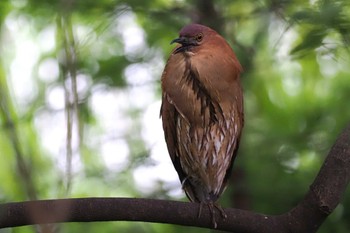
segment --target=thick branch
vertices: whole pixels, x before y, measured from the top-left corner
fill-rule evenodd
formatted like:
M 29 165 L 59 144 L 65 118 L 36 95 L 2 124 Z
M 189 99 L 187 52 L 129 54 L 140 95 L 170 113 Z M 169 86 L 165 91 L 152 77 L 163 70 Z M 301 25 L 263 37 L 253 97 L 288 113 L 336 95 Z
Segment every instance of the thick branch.
M 200 219 L 198 216 L 199 205 L 195 203 L 137 198 L 81 198 L 77 199 L 52 200 L 38 201 L 33 201 L 4 204 L 0 206 L 1 211 L 0 224 L 1 228 L 8 227 L 59 222 L 81 222 L 104 221 L 136 221 L 168 223 L 191 226 L 208 227 L 212 227 L 211 219 L 207 208 L 203 209 Z M 243 229 L 246 222 L 254 222 L 258 220 L 272 223 L 272 218 L 265 218 L 265 216 L 246 211 L 234 209 L 225 209 L 229 217 L 225 220 L 217 221 L 221 229 L 231 230 L 234 224 L 234 229 Z
M 190 226 L 212 228 L 210 213 L 207 208 L 202 209 L 201 218 L 197 218 L 199 205 L 195 203 L 190 203 L 160 200 L 127 198 L 81 198 L 79 199 L 72 199 L 22 202 L 4 204 L 0 204 L 0 228 L 37 224 L 64 222 L 122 221 L 137 221 L 167 223 Z M 270 216 L 232 208 L 224 209 L 228 216 L 225 220 L 217 217 L 218 229 L 239 232 L 257 232 L 261 233 L 274 232 L 289 232 L 308 233 L 316 231 L 328 215 L 332 212 L 339 202 L 350 180 L 350 124 L 339 137 L 330 152 L 305 198 L 294 208 L 285 214 L 277 216 Z
M 336 207 L 339 203 L 342 196 L 350 180 L 350 125 L 348 125 L 346 129 L 340 135 L 330 151 L 317 176 L 313 183 L 311 185 L 309 191 L 301 202 L 292 210 L 285 214 L 289 220 L 294 219 L 293 223 L 294 232 L 316 232 L 316 231 L 326 218 Z

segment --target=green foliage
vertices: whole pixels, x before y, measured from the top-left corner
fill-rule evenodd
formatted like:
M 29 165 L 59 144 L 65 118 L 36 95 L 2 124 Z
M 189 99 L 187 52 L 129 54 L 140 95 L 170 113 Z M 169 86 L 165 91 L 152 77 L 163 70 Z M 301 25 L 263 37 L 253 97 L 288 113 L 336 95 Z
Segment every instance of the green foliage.
M 155 147 L 155 141 L 159 108 L 150 118 L 146 118 L 147 113 L 160 98 L 159 81 L 165 60 L 173 47 L 170 43 L 184 24 L 194 21 L 214 26 L 231 44 L 244 68 L 242 78 L 245 100 L 245 126 L 239 153 L 234 169 L 233 180 L 221 200 L 223 206 L 241 207 L 268 214 L 279 214 L 288 210 L 301 200 L 316 175 L 336 137 L 350 120 L 350 81 L 349 77 L 350 5 L 347 0 L 291 1 L 174 1 L 158 0 L 154 1 L 112 0 L 95 1 L 1 0 L 0 5 L 0 124 L 0 201 L 5 202 L 49 198 L 101 196 L 119 196 L 182 199 L 174 190 L 180 186 L 180 182 L 172 183 L 162 179 L 166 174 L 156 174 L 159 161 Z M 56 232 L 136 232 L 197 232 L 199 229 L 169 225 L 126 222 L 122 223 L 61 224 Z M 350 197 L 348 189 L 342 202 L 321 228 L 319 232 L 346 232 L 350 227 Z M 145 174 L 141 183 L 136 177 L 137 169 L 153 170 L 153 176 Z M 14 228 L 13 232 L 37 232 L 35 227 Z M 153 132 L 152 136 L 146 135 L 147 127 Z M 167 158 L 165 146 L 161 154 Z

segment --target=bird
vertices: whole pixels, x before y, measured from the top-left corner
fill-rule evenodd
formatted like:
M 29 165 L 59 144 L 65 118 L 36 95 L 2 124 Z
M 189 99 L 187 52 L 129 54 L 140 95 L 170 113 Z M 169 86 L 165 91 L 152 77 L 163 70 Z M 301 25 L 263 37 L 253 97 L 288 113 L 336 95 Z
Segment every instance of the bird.
M 241 135 L 244 123 L 243 102 L 243 93 L 240 81 L 240 75 L 243 69 L 233 50 L 224 38 L 214 30 L 204 25 L 194 23 L 184 26 L 179 33 L 179 37 L 170 42 L 178 44 L 170 54 L 161 77 L 162 101 L 160 111 L 165 139 L 170 157 L 179 177 L 182 187 L 190 201 L 200 203 L 199 216 L 203 205 L 208 205 L 215 229 L 217 226 L 214 211 L 215 207 L 226 217 L 223 210 L 217 203 L 220 196 L 225 189 L 232 170 L 233 163 L 237 154 Z

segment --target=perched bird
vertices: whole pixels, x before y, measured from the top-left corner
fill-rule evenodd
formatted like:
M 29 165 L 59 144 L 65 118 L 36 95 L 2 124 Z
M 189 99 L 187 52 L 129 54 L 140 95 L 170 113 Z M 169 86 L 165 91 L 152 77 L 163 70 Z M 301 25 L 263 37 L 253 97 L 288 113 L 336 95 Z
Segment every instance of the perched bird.
M 168 60 L 161 78 L 162 94 L 162 103 L 160 113 L 163 123 L 163 127 L 168 150 L 174 166 L 177 172 L 183 188 L 190 201 L 201 203 L 200 210 L 203 204 L 207 204 L 211 212 L 214 225 L 216 226 L 214 211 L 214 206 L 220 210 L 216 203 L 226 186 L 238 148 L 243 124 L 243 96 L 239 78 L 242 68 L 233 51 L 224 38 L 211 28 L 198 24 L 191 24 L 182 28 L 177 39 L 175 39 L 170 43 L 178 43 Z

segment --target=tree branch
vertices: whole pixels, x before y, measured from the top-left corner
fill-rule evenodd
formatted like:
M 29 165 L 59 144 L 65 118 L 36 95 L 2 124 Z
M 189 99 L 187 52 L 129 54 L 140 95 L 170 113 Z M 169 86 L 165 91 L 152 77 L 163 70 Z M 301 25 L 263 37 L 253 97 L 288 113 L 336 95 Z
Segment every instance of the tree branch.
M 203 209 L 200 218 L 198 218 L 199 205 L 195 203 L 135 198 L 79 198 L 77 199 L 49 200 L 0 204 L 0 228 L 49 223 L 72 222 L 115 221 L 134 221 L 153 222 L 212 228 L 211 217 L 207 208 Z M 338 204 L 350 180 L 350 124 L 338 138 L 328 155 L 309 191 L 298 205 L 285 214 L 275 216 L 260 214 L 243 210 L 230 208 L 224 209 L 228 217 L 225 219 L 217 218 L 218 229 L 222 230 L 246 233 L 257 232 L 261 233 L 274 232 L 289 232 L 306 233 L 315 232 Z

